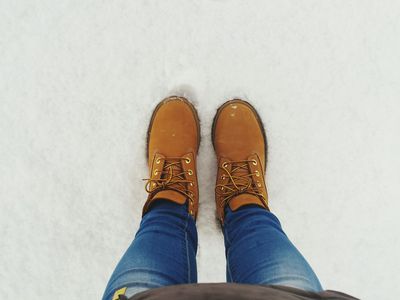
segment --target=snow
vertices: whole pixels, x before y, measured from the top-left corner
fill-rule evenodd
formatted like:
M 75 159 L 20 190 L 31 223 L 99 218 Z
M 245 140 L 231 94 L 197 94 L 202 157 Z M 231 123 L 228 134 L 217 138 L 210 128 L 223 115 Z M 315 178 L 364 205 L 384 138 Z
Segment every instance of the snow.
M 400 96 L 400 5 L 398 1 L 225 1 L 221 0 L 117 1 L 4 1 L 0 2 L 0 231 L 0 292 L 1 298 L 58 299 L 99 299 L 114 267 L 132 239 L 140 221 L 140 212 L 146 196 L 142 179 L 147 177 L 145 157 L 145 134 L 151 112 L 160 99 L 173 94 L 185 95 L 195 103 L 201 119 L 202 142 L 198 160 L 201 191 L 200 197 L 198 266 L 200 282 L 225 281 L 225 266 L 223 240 L 215 216 L 214 191 L 215 159 L 210 139 L 211 124 L 216 108 L 231 97 L 243 97 L 253 103 L 264 120 L 270 145 L 267 175 L 271 207 L 279 217 L 288 235 L 310 262 L 325 288 L 340 290 L 364 299 L 393 299 L 392 295 L 400 293 L 400 220 L 399 158 Z

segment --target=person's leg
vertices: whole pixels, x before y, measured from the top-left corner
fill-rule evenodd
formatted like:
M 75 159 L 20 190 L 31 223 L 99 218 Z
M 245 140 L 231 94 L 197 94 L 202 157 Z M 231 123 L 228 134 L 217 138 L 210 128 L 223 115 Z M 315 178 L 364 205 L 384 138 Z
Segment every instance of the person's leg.
M 293 287 L 309 291 L 313 291 L 317 292 L 322 290 L 321 284 L 310 266 L 302 255 L 290 241 L 282 229 L 279 221 L 275 215 L 261 207 L 256 205 L 247 205 L 233 212 L 228 205 L 225 210 L 225 220 L 223 229 L 225 240 L 227 264 L 227 281 L 232 282 L 254 284 L 281 285 Z
M 197 248 L 197 234 L 195 226 L 195 219 L 197 215 L 199 194 L 197 176 L 196 159 L 200 141 L 200 123 L 195 108 L 186 98 L 172 96 L 161 101 L 153 112 L 147 134 L 147 150 L 149 173 L 145 189 L 149 194 L 143 208 L 143 217 L 140 228 L 133 242 L 120 261 L 109 281 L 103 299 L 110 300 L 116 298 L 120 293 L 128 297 L 144 290 L 173 284 L 192 283 L 197 281 L 196 264 L 195 260 Z
M 225 102 L 219 107 L 215 116 L 212 129 L 212 139 L 218 162 L 217 180 L 215 190 L 215 197 L 218 217 L 223 227 L 226 248 L 227 266 L 227 280 L 232 282 L 291 286 L 310 291 L 320 291 L 322 288 L 316 276 L 304 258 L 289 240 L 283 231 L 278 220 L 269 210 L 265 174 L 267 163 L 267 140 L 261 119 L 254 107 L 248 102 L 238 99 Z
M 103 300 L 111 300 L 116 291 L 126 288 L 124 292 L 125 296 L 129 297 L 139 292 L 149 289 L 169 285 L 197 282 L 196 258 L 197 244 L 197 233 L 193 217 L 188 213 L 186 205 L 181 205 L 168 201 L 159 200 L 152 205 L 150 210 L 143 218 L 139 229 L 134 240 L 118 264 L 110 279 L 103 296 Z

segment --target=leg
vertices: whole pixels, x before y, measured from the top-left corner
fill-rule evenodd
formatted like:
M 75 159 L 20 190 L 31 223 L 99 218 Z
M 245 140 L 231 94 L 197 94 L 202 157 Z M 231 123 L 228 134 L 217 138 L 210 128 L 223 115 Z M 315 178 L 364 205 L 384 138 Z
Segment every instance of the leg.
M 104 300 L 114 300 L 113 294 L 124 294 L 129 297 L 134 294 L 149 289 L 169 285 L 197 282 L 196 258 L 197 244 L 197 234 L 195 226 L 195 220 L 198 208 L 198 188 L 196 164 L 196 158 L 200 140 L 200 126 L 195 108 L 186 98 L 172 96 L 161 101 L 153 112 L 147 134 L 147 150 L 149 174 L 145 188 L 148 193 L 148 197 L 143 209 L 143 217 L 140 228 L 133 242 L 120 261 L 110 279 L 103 297 Z
M 139 229 L 134 240 L 118 264 L 110 279 L 103 297 L 104 300 L 111 300 L 115 291 L 126 287 L 125 295 L 128 297 L 145 290 L 168 285 L 188 283 L 193 283 L 197 282 L 196 258 L 197 244 L 197 233 L 193 217 L 188 214 L 186 205 L 181 205 L 168 201 L 159 200 L 154 203 L 149 211 L 143 218 Z
M 283 231 L 277 218 L 268 209 L 268 196 L 264 177 L 267 163 L 267 141 L 261 119 L 254 107 L 248 102 L 238 99 L 234 99 L 225 103 L 218 109 L 213 122 L 212 133 L 213 144 L 218 160 L 217 182 L 215 192 L 217 214 L 223 227 L 226 248 L 227 266 L 227 280 L 231 282 L 278 285 L 285 285 L 311 291 L 320 291 L 322 288 L 316 276 L 304 258 L 289 240 Z
M 256 284 L 280 285 L 293 287 L 309 291 L 313 291 L 317 292 L 322 290 L 321 284 L 310 266 L 301 254 L 290 241 L 283 231 L 279 221 L 275 215 L 259 206 L 255 205 L 247 205 L 233 212 L 227 205 L 226 211 L 226 217 L 223 230 L 225 239 L 227 263 L 227 281 L 232 282 Z

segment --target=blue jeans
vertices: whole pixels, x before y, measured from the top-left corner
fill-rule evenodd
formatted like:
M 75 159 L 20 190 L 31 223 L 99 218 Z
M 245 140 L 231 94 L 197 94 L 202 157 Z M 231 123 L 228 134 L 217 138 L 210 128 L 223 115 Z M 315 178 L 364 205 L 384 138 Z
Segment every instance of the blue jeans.
M 197 282 L 196 254 L 197 250 L 197 233 L 194 219 L 188 214 L 186 205 L 180 205 L 167 201 L 156 201 L 149 212 L 144 216 L 134 240 L 118 264 L 110 279 L 103 296 L 103 300 L 111 300 L 115 291 L 126 287 L 125 295 L 129 297 L 144 290 L 163 286 Z M 289 286 L 309 291 L 321 291 L 322 287 L 317 277 L 307 262 L 301 254 L 289 240 L 283 231 L 279 222 L 275 215 L 256 205 L 247 205 L 234 212 L 227 206 L 223 230 L 226 250 L 227 266 L 227 282 Z

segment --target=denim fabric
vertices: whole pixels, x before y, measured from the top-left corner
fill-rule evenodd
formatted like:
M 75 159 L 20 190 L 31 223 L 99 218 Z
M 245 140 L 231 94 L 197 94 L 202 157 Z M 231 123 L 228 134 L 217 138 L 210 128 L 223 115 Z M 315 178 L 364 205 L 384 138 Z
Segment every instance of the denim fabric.
M 140 227 L 136 235 L 134 240 L 121 259 L 111 277 L 104 294 L 103 299 L 111 300 L 115 291 L 123 287 L 128 287 L 125 295 L 129 297 L 134 294 L 151 288 L 184 283 L 197 283 L 197 277 L 196 259 L 197 245 L 197 233 L 194 220 L 188 213 L 186 205 L 180 205 L 167 201 L 156 201 L 152 206 L 150 211 L 143 217 Z
M 226 211 L 224 228 L 223 226 L 227 263 L 227 282 L 254 284 L 279 285 L 293 287 L 308 291 L 313 291 L 318 292 L 322 290 L 321 284 L 310 266 L 301 254 L 290 241 L 283 231 L 279 221 L 274 214 L 256 205 L 243 206 L 233 213 L 228 206 Z
M 162 286 L 197 282 L 196 254 L 197 250 L 197 233 L 194 220 L 187 212 L 187 205 L 180 205 L 167 201 L 157 201 L 143 218 L 139 229 L 134 240 L 118 264 L 110 279 L 103 297 L 104 300 L 111 300 L 115 291 L 123 287 L 127 287 L 125 294 L 128 297 L 145 290 Z M 255 205 L 247 205 L 234 212 L 227 206 L 225 221 L 223 228 L 225 240 L 227 263 L 227 281 L 231 282 L 290 286 L 310 291 L 321 291 L 322 288 L 314 272 L 304 258 L 289 240 L 283 231 L 277 218 L 271 213 Z

